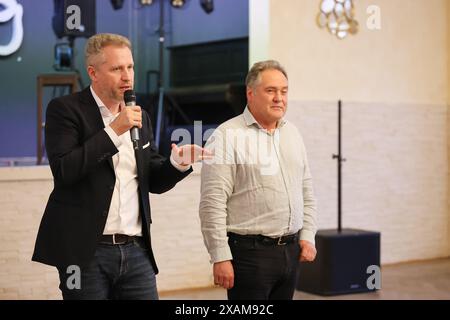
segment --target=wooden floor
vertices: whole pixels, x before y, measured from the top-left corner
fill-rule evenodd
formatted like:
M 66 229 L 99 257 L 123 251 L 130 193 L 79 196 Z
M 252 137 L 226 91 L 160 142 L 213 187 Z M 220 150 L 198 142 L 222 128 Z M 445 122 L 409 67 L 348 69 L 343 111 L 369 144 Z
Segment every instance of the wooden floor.
M 342 295 L 327 297 L 320 296 L 298 291 L 295 291 L 294 300 L 340 299 L 363 299 L 404 300 L 402 299 L 413 300 L 418 299 L 433 300 L 450 299 L 450 258 L 383 266 L 381 270 L 382 274 L 382 286 L 381 290 L 371 293 L 366 293 Z M 179 300 L 221 300 L 226 299 L 226 290 L 219 288 L 209 288 L 205 289 L 201 289 L 171 292 L 160 292 L 160 299 Z

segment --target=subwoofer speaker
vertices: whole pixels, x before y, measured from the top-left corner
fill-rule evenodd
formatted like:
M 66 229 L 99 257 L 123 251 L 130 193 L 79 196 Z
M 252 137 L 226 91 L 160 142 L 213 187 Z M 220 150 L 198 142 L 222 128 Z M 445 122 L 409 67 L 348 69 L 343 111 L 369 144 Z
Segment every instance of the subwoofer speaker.
M 353 293 L 375 291 L 377 288 L 369 288 L 367 282 L 371 274 L 369 271 L 371 266 L 380 267 L 380 232 L 351 229 L 343 229 L 340 231 L 333 229 L 331 230 L 319 230 L 316 235 L 316 243 L 317 255 L 315 261 L 311 263 L 301 262 L 300 264 L 297 285 L 298 290 L 326 296 L 333 295 Z

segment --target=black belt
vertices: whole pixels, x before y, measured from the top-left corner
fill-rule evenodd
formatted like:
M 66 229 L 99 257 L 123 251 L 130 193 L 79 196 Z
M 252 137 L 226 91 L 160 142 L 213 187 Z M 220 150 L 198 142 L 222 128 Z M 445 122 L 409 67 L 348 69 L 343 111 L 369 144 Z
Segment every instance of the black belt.
M 100 243 L 109 244 L 126 244 L 134 241 L 135 240 L 141 240 L 142 238 L 143 237 L 135 236 L 130 236 L 122 234 L 115 234 L 111 235 L 102 235 L 100 239 Z
M 229 238 L 230 239 L 240 241 L 256 241 L 261 243 L 265 245 L 285 245 L 293 242 L 298 240 L 298 233 L 283 236 L 275 238 L 269 237 L 262 235 L 240 235 L 235 233 L 229 232 L 227 234 Z

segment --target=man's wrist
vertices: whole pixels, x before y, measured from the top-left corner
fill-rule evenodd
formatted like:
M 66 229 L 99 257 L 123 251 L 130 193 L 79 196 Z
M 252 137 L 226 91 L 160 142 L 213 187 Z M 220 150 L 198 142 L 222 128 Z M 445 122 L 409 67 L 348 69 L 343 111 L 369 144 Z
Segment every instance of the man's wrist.
M 173 166 L 178 170 L 181 172 L 184 172 L 188 170 L 191 166 L 190 164 L 186 165 L 184 165 L 177 163 L 174 159 L 172 155 L 170 155 L 170 161 Z
M 121 130 L 121 129 L 117 124 L 117 123 L 113 121 L 114 122 L 111 122 L 109 126 L 111 127 L 111 128 L 116 134 L 118 136 L 122 135 L 125 132 Z

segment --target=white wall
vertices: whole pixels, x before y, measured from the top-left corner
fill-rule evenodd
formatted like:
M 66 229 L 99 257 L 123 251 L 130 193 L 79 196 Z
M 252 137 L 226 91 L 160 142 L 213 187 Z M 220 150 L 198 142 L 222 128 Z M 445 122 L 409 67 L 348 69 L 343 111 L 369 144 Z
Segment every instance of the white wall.
M 342 205 L 343 215 L 343 227 L 381 231 L 381 263 L 392 263 L 449 256 L 450 239 L 448 229 L 448 197 L 447 106 L 348 102 L 343 104 L 343 155 L 347 160 L 343 165 Z M 337 228 L 337 174 L 336 161 L 331 158 L 332 154 L 337 152 L 337 105 L 333 102 L 303 101 L 291 101 L 287 117 L 298 126 L 305 139 L 318 202 L 318 224 L 321 229 Z
M 269 55 L 270 41 L 269 37 L 270 31 L 270 0 L 249 0 L 249 4 L 250 8 L 249 13 L 249 64 L 251 65 L 255 62 L 268 59 Z
M 315 19 L 319 10 L 320 1 L 298 0 L 272 0 L 270 8 L 270 56 L 280 60 L 288 69 L 290 77 L 290 98 L 294 100 L 319 101 L 334 101 L 339 98 L 347 101 L 370 102 L 442 104 L 447 102 L 448 77 L 447 72 L 447 43 L 446 0 L 431 0 L 426 2 L 419 0 L 354 0 L 356 17 L 360 25 L 359 34 L 340 40 L 316 26 Z M 381 30 L 369 30 L 365 24 L 369 16 L 365 11 L 369 5 L 377 5 L 381 10 Z

